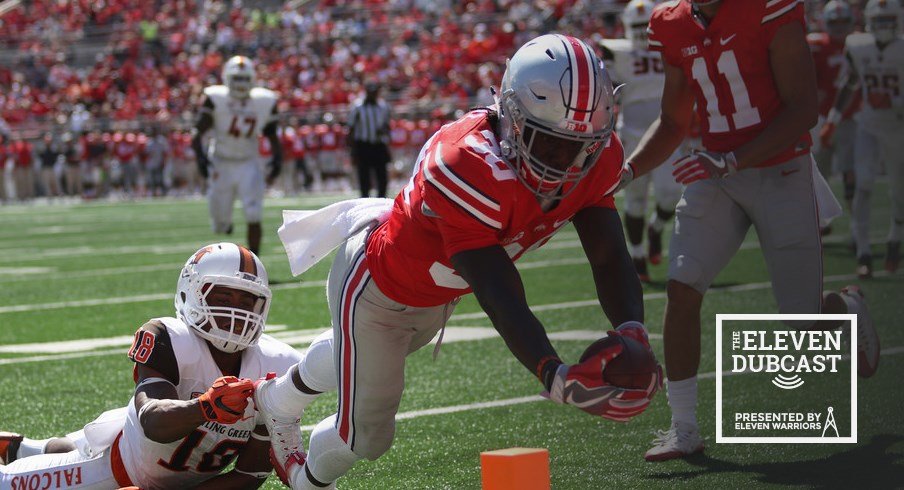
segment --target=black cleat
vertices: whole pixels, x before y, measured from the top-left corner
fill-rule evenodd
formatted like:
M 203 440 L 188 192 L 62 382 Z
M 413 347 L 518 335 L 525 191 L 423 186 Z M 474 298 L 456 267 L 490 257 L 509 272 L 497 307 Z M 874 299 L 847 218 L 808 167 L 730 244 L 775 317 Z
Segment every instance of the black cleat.
M 662 258 L 662 232 L 654 229 L 652 225 L 647 227 L 648 245 L 648 254 L 649 262 L 654 265 L 660 265 Z
M 900 265 L 901 258 L 900 247 L 901 243 L 898 241 L 891 241 L 887 243 L 887 250 L 885 260 L 885 270 L 889 273 L 895 273 Z
M 650 276 L 647 270 L 646 260 L 643 258 L 634 258 L 633 262 L 635 269 L 641 282 L 646 283 L 652 282 Z

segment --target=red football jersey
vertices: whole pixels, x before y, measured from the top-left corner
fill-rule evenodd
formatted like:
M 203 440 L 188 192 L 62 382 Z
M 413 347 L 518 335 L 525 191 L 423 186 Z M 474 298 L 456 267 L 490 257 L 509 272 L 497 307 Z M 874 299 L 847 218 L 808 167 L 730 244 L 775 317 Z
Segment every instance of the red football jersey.
M 756 137 L 781 110 L 782 104 L 774 80 L 768 49 L 777 29 L 783 25 L 794 22 L 804 26 L 804 6 L 799 0 L 724 0 L 716 15 L 708 25 L 696 17 L 688 0 L 674 0 L 655 7 L 649 26 L 650 50 L 660 51 L 666 63 L 681 68 L 695 93 L 697 112 L 701 122 L 703 146 L 708 150 L 720 152 L 733 151 Z M 758 166 L 775 165 L 808 151 L 811 143 L 808 132 L 804 132 L 797 143 Z
M 498 244 L 503 246 L 513 260 L 545 243 L 580 210 L 589 207 L 615 207 L 614 200 L 610 194 L 616 185 L 624 154 L 621 144 L 614 135 L 595 166 L 555 208 L 544 214 L 533 192 L 521 183 L 503 158 L 486 110 L 475 110 L 442 128 L 430 138 L 421 150 L 411 180 L 395 199 L 391 217 L 371 234 L 366 248 L 366 260 L 373 279 L 384 294 L 397 301 L 415 307 L 437 306 L 470 292 L 470 288 L 451 266 L 450 257 L 459 252 Z
M 825 33 L 821 32 L 809 33 L 807 38 L 813 57 L 816 70 L 817 84 L 819 95 L 819 112 L 822 116 L 826 116 L 832 107 L 841 84 L 844 81 L 839 79 L 842 69 L 846 64 L 844 53 L 844 42 L 835 42 Z M 850 117 L 857 107 L 852 107 L 846 112 L 845 117 Z

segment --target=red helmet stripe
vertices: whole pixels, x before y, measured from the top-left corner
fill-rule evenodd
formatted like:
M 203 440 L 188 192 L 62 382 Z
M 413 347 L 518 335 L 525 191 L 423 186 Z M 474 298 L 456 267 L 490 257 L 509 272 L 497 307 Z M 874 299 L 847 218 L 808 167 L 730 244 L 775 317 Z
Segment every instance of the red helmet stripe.
M 577 96 L 576 100 L 574 92 L 571 97 L 575 104 L 572 108 L 575 112 L 575 119 L 583 122 L 589 113 L 591 102 L 591 79 L 590 58 L 583 45 L 579 40 L 568 35 L 566 38 L 574 54 L 575 61 L 572 74 L 572 89 Z
M 240 271 L 245 273 L 249 273 L 253 275 L 257 276 L 257 267 L 254 258 L 253 254 L 245 247 L 239 246 L 240 256 Z

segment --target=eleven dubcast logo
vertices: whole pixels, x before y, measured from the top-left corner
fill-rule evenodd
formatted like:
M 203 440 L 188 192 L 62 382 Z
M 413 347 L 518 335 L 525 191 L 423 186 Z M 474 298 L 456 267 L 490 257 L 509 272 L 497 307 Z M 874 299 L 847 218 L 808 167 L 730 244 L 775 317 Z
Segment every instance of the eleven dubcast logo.
M 830 331 L 775 330 L 746 330 L 732 332 L 732 373 L 765 373 L 774 374 L 771 380 L 773 385 L 784 390 L 792 390 L 803 386 L 806 382 L 798 375 L 802 373 L 837 373 L 842 356 L 842 334 L 840 330 Z

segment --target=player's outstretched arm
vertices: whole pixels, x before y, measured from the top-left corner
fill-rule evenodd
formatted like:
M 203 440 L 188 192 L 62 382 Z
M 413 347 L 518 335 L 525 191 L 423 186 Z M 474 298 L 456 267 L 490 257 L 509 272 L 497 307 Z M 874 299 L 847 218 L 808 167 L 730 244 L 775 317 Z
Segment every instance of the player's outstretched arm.
M 573 221 L 591 268 L 599 300 L 605 314 L 612 325 L 620 325 L 630 321 L 644 322 L 644 316 L 642 288 L 626 247 L 622 224 L 617 211 L 611 208 L 591 207 L 579 211 L 575 216 Z
M 662 97 L 660 115 L 652 124 L 644 135 L 635 151 L 626 159 L 626 166 L 630 165 L 634 178 L 645 174 L 656 168 L 667 159 L 684 140 L 690 128 L 694 109 L 694 94 L 680 67 L 663 62 L 665 74 L 665 79 Z
M 739 169 L 751 168 L 771 158 L 795 144 L 816 124 L 818 116 L 817 91 L 815 68 L 803 25 L 795 22 L 783 25 L 777 29 L 769 47 L 770 64 L 773 72 L 774 81 L 782 103 L 782 108 L 775 118 L 753 139 L 733 152 Z
M 195 487 L 198 490 L 226 490 L 255 489 L 260 487 L 266 480 L 272 471 L 272 466 L 269 459 L 270 442 L 265 428 L 261 425 L 256 428 L 252 436 L 245 445 L 238 457 L 235 467 L 230 471 L 216 476 Z
M 180 400 L 173 384 L 161 373 L 147 366 L 138 364 L 138 379 L 134 401 L 140 424 L 148 439 L 165 444 L 185 437 L 206 421 L 212 421 L 228 424 L 234 423 L 242 417 L 249 398 L 253 392 L 253 383 L 249 380 L 239 380 L 233 377 L 220 378 L 208 391 L 199 397 L 191 400 Z
M 537 374 L 541 364 L 546 359 L 558 359 L 557 353 L 551 344 L 543 326 L 528 307 L 522 281 L 518 272 L 509 256 L 501 246 L 495 245 L 489 247 L 459 252 L 451 257 L 452 265 L 471 287 L 479 303 L 516 358 L 532 373 Z

